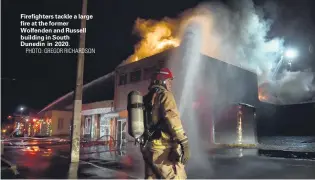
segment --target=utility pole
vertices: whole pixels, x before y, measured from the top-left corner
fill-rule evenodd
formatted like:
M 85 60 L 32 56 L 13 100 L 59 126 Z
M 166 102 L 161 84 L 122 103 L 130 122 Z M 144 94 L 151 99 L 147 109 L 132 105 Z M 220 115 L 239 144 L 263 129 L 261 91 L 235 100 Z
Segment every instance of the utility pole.
M 79 53 L 78 55 L 77 70 L 77 74 L 76 85 L 73 110 L 73 117 L 71 131 L 71 162 L 79 162 L 80 148 L 80 143 L 81 121 L 82 100 L 83 82 L 84 62 L 85 54 L 83 53 Z M 85 48 L 85 33 L 81 33 L 80 36 L 80 42 L 79 47 L 81 48 Z M 87 0 L 82 0 L 82 15 L 86 15 L 87 13 Z M 86 20 L 84 17 L 81 21 L 81 28 L 86 28 Z

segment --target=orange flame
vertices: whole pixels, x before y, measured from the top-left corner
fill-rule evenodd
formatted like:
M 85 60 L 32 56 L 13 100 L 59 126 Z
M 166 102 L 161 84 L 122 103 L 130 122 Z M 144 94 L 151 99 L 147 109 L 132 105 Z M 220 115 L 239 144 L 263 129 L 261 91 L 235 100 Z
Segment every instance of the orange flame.
M 263 86 L 260 86 L 258 89 L 258 97 L 260 101 L 268 101 L 269 97 L 268 98 L 268 93 L 266 91 Z
M 180 43 L 180 39 L 174 36 L 174 32 L 176 27 L 176 21 L 166 18 L 161 21 L 150 20 L 146 20 L 138 18 L 135 23 L 134 30 L 137 33 L 142 37 L 141 41 L 136 45 L 134 50 L 134 54 L 127 59 L 127 63 L 134 62 L 147 57 L 157 54 L 170 48 L 177 47 Z
M 212 22 L 211 13 L 201 6 L 201 8 L 191 9 L 187 9 L 182 13 L 175 19 L 165 18 L 160 21 L 152 20 L 146 20 L 139 18 L 136 21 L 134 27 L 134 32 L 140 35 L 141 39 L 139 43 L 135 45 L 134 54 L 128 57 L 128 59 L 123 63 L 129 63 L 134 62 L 139 60 L 159 53 L 171 48 L 178 47 L 180 44 L 184 31 L 183 31 L 187 25 L 193 22 L 198 22 L 199 24 L 203 24 L 202 33 L 204 34 L 208 34 L 211 32 Z M 207 45 L 210 35 L 209 35 L 204 38 L 202 43 L 203 47 L 201 51 L 206 54 L 210 54 L 214 58 L 216 46 L 209 51 L 205 50 L 209 46 Z

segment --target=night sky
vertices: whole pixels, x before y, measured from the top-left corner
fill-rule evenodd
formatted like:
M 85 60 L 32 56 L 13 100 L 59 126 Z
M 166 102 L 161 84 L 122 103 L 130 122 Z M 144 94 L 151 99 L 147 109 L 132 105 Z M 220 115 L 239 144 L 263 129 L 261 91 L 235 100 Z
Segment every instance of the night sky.
M 2 87 L 1 110 L 2 120 L 8 115 L 16 111 L 20 105 L 33 109 L 40 110 L 59 97 L 73 90 L 75 86 L 77 55 L 73 54 L 38 55 L 26 54 L 24 48 L 20 47 L 20 14 L 81 14 L 81 1 L 77 0 L 2 0 L 1 49 L 1 81 Z M 165 1 L 141 0 L 89 0 L 88 5 L 88 13 L 94 16 L 93 20 L 87 21 L 86 47 L 96 48 L 96 54 L 87 55 L 85 61 L 84 84 L 112 71 L 116 66 L 133 53 L 133 47 L 139 40 L 136 34 L 132 34 L 133 24 L 138 17 L 146 19 L 160 19 L 164 17 L 175 17 L 181 12 L 189 8 L 196 6 L 200 1 L 186 0 Z M 253 1 L 264 8 L 268 17 L 274 18 L 275 22 L 270 35 L 284 36 L 291 41 L 298 43 L 306 49 L 314 42 L 314 38 L 315 4 L 313 0 L 286 0 L 273 2 L 269 1 L 257 0 Z M 71 36 L 71 47 L 78 47 L 78 34 Z M 69 22 L 72 28 L 80 28 L 80 20 L 74 20 Z M 310 62 L 314 58 L 307 58 Z M 278 5 L 275 9 L 273 5 Z

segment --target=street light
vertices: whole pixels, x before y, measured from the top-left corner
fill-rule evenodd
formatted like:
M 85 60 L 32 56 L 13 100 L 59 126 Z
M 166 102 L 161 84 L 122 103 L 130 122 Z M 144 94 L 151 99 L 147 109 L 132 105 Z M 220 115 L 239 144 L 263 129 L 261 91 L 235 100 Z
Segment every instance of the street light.
M 297 57 L 298 55 L 298 53 L 296 49 L 287 49 L 284 54 L 286 58 L 291 59 L 293 59 Z
M 296 58 L 298 56 L 298 52 L 297 50 L 292 48 L 287 48 L 289 49 L 285 49 L 285 50 L 280 52 L 281 58 L 280 56 L 280 60 L 276 66 L 276 68 L 273 74 L 273 78 L 275 77 L 278 72 L 278 71 L 280 67 L 284 61 L 284 59 L 287 60 L 289 65 L 291 66 L 291 64 L 292 60 Z
M 288 63 L 291 69 L 292 60 L 296 58 L 298 55 L 298 51 L 295 49 L 289 48 L 291 49 L 287 49 L 284 54 L 284 55 L 288 61 Z
M 23 112 L 25 109 L 26 108 L 22 106 L 19 108 L 20 112 L 20 120 L 18 121 L 21 121 L 17 124 L 21 123 L 25 126 L 26 126 L 26 122 L 23 122 L 23 118 L 24 120 L 23 116 Z M 15 129 L 18 131 L 20 131 L 18 129 L 20 128 Z M 18 125 L 18 127 L 19 127 L 19 126 Z
M 20 107 L 19 111 L 20 109 L 20 115 L 22 119 L 23 112 L 25 108 L 24 107 Z

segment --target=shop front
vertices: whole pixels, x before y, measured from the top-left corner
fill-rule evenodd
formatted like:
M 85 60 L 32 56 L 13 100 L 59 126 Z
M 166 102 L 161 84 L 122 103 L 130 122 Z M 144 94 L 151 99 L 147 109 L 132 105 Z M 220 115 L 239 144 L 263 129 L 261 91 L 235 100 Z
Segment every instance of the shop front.
M 116 130 L 116 118 L 118 117 L 118 113 L 112 112 L 112 108 L 98 108 L 96 109 L 91 109 L 83 111 L 82 112 L 83 118 L 82 127 L 82 131 L 83 137 L 87 139 L 94 140 L 100 139 L 105 140 L 105 141 L 110 139 L 115 140 Z
M 100 138 L 101 138 L 107 141 L 108 140 L 116 140 L 117 128 L 117 121 L 118 113 L 114 112 L 109 112 L 111 113 L 101 114 L 100 117 Z
M 124 143 L 128 141 L 130 141 L 131 137 L 128 133 L 128 127 L 127 120 L 128 114 L 127 110 L 122 110 L 118 112 L 119 117 L 117 119 L 117 131 L 116 138 L 119 143 L 120 141 L 120 144 Z
M 42 118 L 36 119 L 38 118 L 34 118 L 32 119 L 26 119 L 25 121 L 24 132 L 24 136 L 32 137 L 33 136 L 37 136 L 46 137 L 51 136 L 52 132 L 52 124 L 51 119 L 47 118 Z
M 52 132 L 52 130 L 51 119 L 33 119 L 33 121 L 31 129 L 35 130 L 34 131 L 35 136 L 42 136 L 44 137 L 51 136 Z

